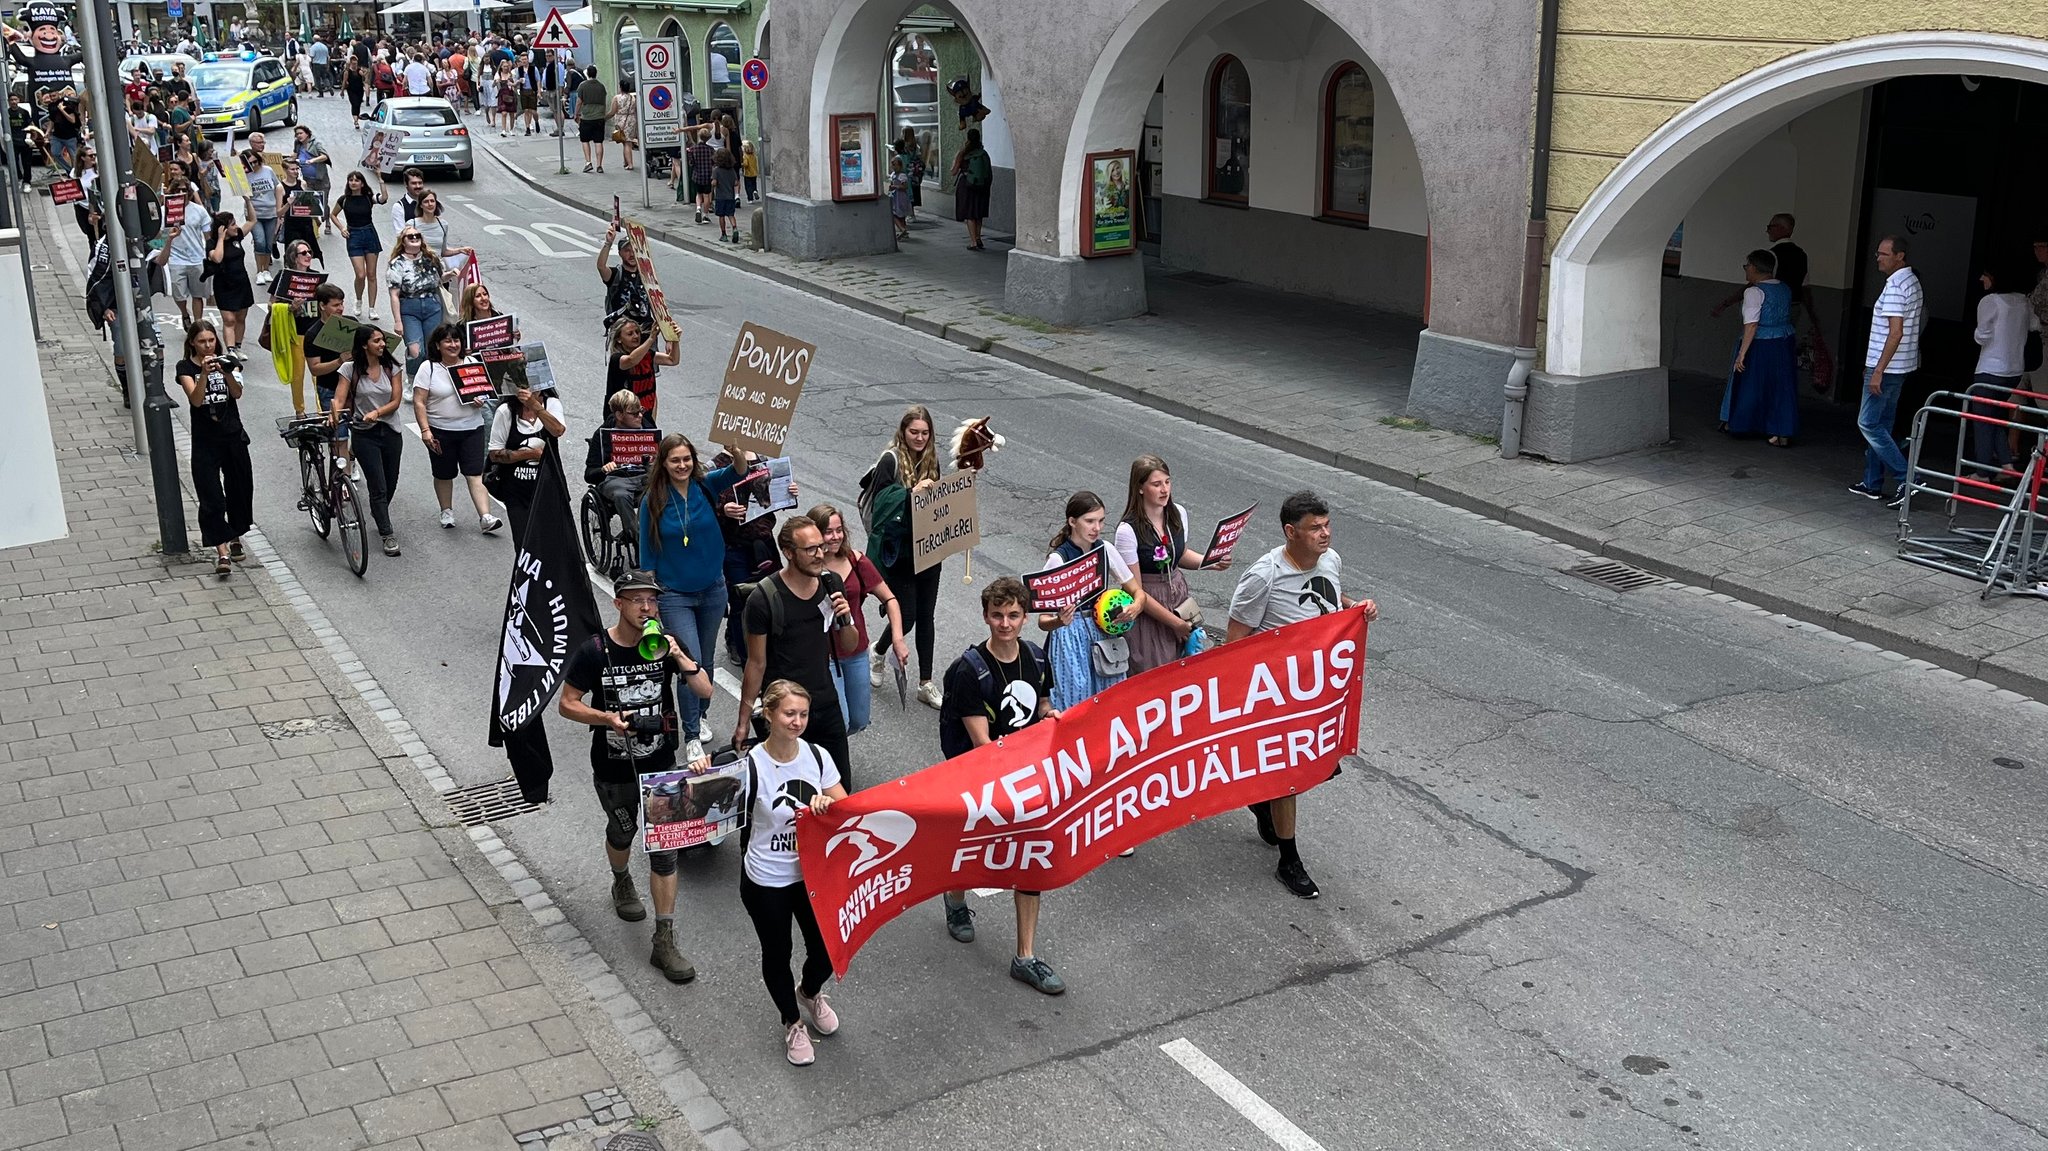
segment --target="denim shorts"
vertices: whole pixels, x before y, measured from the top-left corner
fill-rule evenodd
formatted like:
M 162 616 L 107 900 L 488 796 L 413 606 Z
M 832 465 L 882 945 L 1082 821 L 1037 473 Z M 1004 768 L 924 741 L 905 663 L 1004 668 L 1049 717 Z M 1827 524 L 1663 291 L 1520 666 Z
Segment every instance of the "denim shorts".
M 367 224 L 362 226 L 349 228 L 347 239 L 347 253 L 350 257 L 377 256 L 382 252 L 380 239 L 374 224 Z

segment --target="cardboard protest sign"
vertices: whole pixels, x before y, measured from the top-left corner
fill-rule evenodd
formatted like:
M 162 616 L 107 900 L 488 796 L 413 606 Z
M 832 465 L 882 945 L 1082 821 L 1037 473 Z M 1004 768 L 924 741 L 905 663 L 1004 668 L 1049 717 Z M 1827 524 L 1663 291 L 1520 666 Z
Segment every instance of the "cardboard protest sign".
M 662 434 L 659 428 L 601 428 L 601 446 L 607 460 L 623 468 L 644 468 L 660 441 Z
M 948 890 L 983 887 L 1044 891 L 1071 884 L 1124 851 L 1202 819 L 1318 786 L 1358 747 L 1368 626 L 1362 610 L 1354 607 L 1267 632 L 1123 680 L 1064 712 L 920 772 L 840 799 L 822 818 L 800 811 L 795 824 L 803 881 L 836 971 L 843 974 L 856 951 L 888 921 Z
M 336 355 L 347 356 L 352 353 L 356 333 L 363 325 L 351 317 L 337 316 L 323 320 L 309 342 L 311 347 Z
M 729 765 L 701 774 L 679 771 L 640 775 L 643 839 L 648 852 L 675 850 L 720 842 L 743 824 L 744 780 L 749 761 L 740 759 Z
M 464 349 L 471 352 L 481 350 L 508 347 L 515 344 L 516 317 L 508 314 L 468 321 L 464 326 Z
M 399 147 L 403 134 L 392 129 L 374 128 L 365 134 L 365 149 L 360 162 L 362 167 L 383 174 L 391 172 L 398 165 Z
M 653 319 L 662 338 L 670 342 L 680 341 L 680 331 L 667 304 L 665 294 L 660 287 L 644 224 L 632 217 L 617 217 L 631 243 L 635 258 L 635 264 L 645 287 Z
M 965 469 L 943 477 L 929 489 L 910 492 L 910 529 L 915 571 L 920 572 L 937 565 L 950 556 L 971 551 L 979 542 L 977 499 L 977 480 L 979 472 L 973 469 Z
M 813 345 L 748 322 L 742 327 L 724 373 L 709 438 L 712 443 L 773 457 L 783 456 L 787 432 L 816 351 Z
M 455 365 L 452 370 L 459 398 L 466 402 L 479 403 L 493 393 L 494 386 L 484 365 L 476 362 L 466 362 Z
M 1034 612 L 1057 612 L 1070 605 L 1078 607 L 1090 602 L 1105 589 L 1107 581 L 1107 562 L 1099 547 L 1071 561 L 1022 577 L 1030 594 L 1027 610 Z
M 54 206 L 62 206 L 79 202 L 86 198 L 81 181 L 74 179 L 58 179 L 49 185 Z
M 1256 503 L 1241 512 L 1223 519 L 1215 530 L 1210 543 L 1204 552 L 1201 567 L 1206 568 L 1215 566 L 1229 560 L 1239 539 L 1243 533 L 1257 507 Z

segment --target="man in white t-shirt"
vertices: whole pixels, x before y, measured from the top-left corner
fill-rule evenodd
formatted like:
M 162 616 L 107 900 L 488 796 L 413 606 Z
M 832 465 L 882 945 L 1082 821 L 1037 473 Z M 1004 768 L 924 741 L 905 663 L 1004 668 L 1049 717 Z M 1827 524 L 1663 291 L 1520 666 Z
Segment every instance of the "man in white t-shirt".
M 432 94 L 432 71 L 421 56 L 416 55 L 404 66 L 404 78 L 408 95 L 415 96 L 426 96 Z
M 1326 503 L 1310 491 L 1302 491 L 1286 497 L 1279 512 L 1286 543 L 1258 558 L 1240 578 L 1232 597 L 1225 642 L 1233 642 L 1259 632 L 1314 618 L 1363 602 L 1367 622 L 1379 618 L 1375 602 L 1350 600 L 1341 594 L 1341 559 L 1331 545 L 1330 514 Z M 1302 864 L 1295 845 L 1297 797 L 1290 794 L 1252 807 L 1261 838 L 1281 851 L 1276 877 L 1291 891 L 1302 898 L 1316 898 L 1321 892 Z
M 1908 249 L 1905 237 L 1888 235 L 1881 240 L 1876 251 L 1877 267 L 1887 277 L 1874 308 L 1865 361 L 1865 386 L 1857 423 L 1867 445 L 1863 480 L 1851 486 L 1851 493 L 1873 500 L 1887 500 L 1887 507 L 1898 507 L 1903 499 L 1903 485 L 1909 465 L 1892 434 L 1899 402 L 1908 376 L 1920 367 L 1920 338 L 1925 319 L 1924 298 L 1920 282 L 1908 264 Z M 1884 483 L 1887 471 L 1902 482 L 1899 492 L 1888 493 Z

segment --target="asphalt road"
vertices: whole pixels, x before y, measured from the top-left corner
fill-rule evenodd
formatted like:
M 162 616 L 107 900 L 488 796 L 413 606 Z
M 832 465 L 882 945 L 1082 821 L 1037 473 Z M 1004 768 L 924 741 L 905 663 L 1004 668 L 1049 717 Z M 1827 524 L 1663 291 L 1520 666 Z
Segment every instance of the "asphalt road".
M 1254 549 L 1278 542 L 1272 510 L 1287 491 L 1313 486 L 1331 501 L 1350 593 L 1376 596 L 1361 758 L 1304 803 L 1301 844 L 1324 898 L 1304 903 L 1282 890 L 1247 818 L 1228 815 L 1165 838 L 1047 898 L 1039 948 L 1072 987 L 1052 1000 L 1006 978 L 1012 927 L 1002 898 L 979 899 L 981 940 L 967 947 L 947 939 L 936 907 L 884 928 L 834 993 L 845 1023 L 807 1070 L 783 1062 L 730 847 L 686 859 L 680 937 L 703 975 L 672 989 L 646 965 L 647 928 L 612 918 L 583 732 L 553 722 L 558 803 L 498 830 L 668 1032 L 754 1145 L 845 1149 L 966 1146 L 1034 1148 L 2016 1148 L 2048 1145 L 2048 997 L 2047 741 L 2038 712 L 1926 669 L 1680 588 L 1615 593 L 1560 573 L 1574 554 L 1498 524 L 1000 362 L 665 248 L 657 262 L 685 332 L 683 365 L 662 371 L 664 424 L 694 433 L 708 426 L 721 361 L 744 319 L 803 337 L 820 348 L 790 445 L 806 496 L 844 503 L 906 402 L 929 403 L 943 426 L 986 415 L 1011 439 L 986 472 L 974 587 L 949 565 L 939 622 L 941 662 L 978 636 L 975 587 L 997 574 L 1036 569 L 1070 491 L 1088 485 L 1116 506 L 1134 453 L 1164 454 L 1200 529 L 1257 499 Z M 411 440 L 396 509 L 406 553 L 355 578 L 291 509 L 297 482 L 282 444 L 257 437 L 258 521 L 459 783 L 502 778 L 506 765 L 484 742 L 484 717 L 510 553 L 508 541 L 437 528 L 424 451 Z M 476 183 L 441 186 L 496 295 L 550 351 L 564 385 L 576 458 L 600 407 L 599 291 L 589 259 L 604 226 L 544 200 L 486 161 Z M 889 692 L 853 747 L 865 783 L 913 772 L 936 757 L 936 714 Z M 257 429 L 290 406 L 273 382 L 242 404 Z M 331 146 L 349 137 L 335 101 L 304 105 Z M 1201 575 L 1196 594 L 1219 619 L 1231 577 Z M 712 730 L 734 718 L 721 697 Z

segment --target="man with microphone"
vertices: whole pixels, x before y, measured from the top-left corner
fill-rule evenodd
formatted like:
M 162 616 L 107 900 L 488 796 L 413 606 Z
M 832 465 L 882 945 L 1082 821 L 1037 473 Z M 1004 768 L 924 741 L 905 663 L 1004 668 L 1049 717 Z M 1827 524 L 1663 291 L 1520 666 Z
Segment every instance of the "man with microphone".
M 847 734 L 836 678 L 837 660 L 857 653 L 860 640 L 840 576 L 825 569 L 825 547 L 820 529 L 805 516 L 791 516 L 781 524 L 776 540 L 785 557 L 784 569 L 759 581 L 744 607 L 742 620 L 747 652 L 734 747 L 751 742 L 751 716 L 762 686 L 783 678 L 809 690 L 812 702 L 806 740 L 829 753 L 849 791 L 855 788 Z

